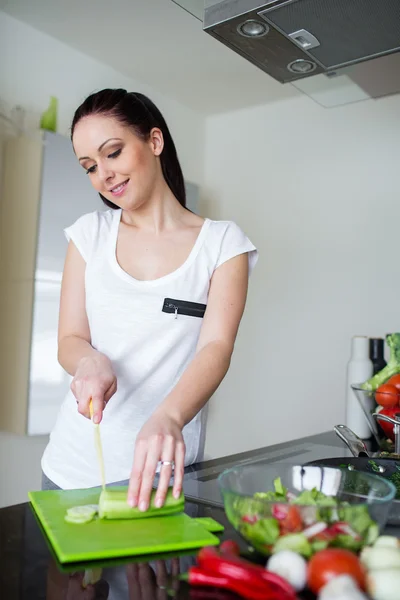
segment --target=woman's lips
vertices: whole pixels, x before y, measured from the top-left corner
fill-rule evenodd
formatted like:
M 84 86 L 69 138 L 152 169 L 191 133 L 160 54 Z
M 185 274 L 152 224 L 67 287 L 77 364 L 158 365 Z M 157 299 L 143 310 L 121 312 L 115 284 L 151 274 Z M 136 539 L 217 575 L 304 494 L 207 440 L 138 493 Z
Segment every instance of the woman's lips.
M 113 196 L 117 197 L 121 196 L 124 192 L 129 181 L 129 179 L 124 182 L 123 182 L 119 185 L 111 189 L 110 192 L 111 192 Z

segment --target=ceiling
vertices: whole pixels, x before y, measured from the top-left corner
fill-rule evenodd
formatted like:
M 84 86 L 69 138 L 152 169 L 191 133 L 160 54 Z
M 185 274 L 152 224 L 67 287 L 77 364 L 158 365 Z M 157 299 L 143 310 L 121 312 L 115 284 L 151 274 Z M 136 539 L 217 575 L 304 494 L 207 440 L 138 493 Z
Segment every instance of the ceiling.
M 300 95 L 299 91 L 290 84 L 282 85 L 204 32 L 201 21 L 172 0 L 78 0 L 0 0 L 0 10 L 59 40 L 126 75 L 148 84 L 185 105 L 206 115 L 233 110 L 280 100 Z

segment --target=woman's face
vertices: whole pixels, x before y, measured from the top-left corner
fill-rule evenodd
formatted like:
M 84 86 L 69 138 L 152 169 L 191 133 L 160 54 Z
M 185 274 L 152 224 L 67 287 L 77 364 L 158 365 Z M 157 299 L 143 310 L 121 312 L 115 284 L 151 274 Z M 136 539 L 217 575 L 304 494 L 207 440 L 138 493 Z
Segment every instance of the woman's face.
M 133 210 L 144 204 L 150 197 L 160 171 L 157 157 L 161 154 L 163 146 L 163 139 L 161 131 L 155 128 L 151 132 L 149 140 L 144 141 L 138 137 L 130 127 L 120 123 L 117 119 L 101 115 L 91 115 L 80 120 L 75 128 L 73 136 L 73 144 L 76 155 L 81 165 L 85 170 L 95 190 L 100 193 L 108 200 L 126 210 Z

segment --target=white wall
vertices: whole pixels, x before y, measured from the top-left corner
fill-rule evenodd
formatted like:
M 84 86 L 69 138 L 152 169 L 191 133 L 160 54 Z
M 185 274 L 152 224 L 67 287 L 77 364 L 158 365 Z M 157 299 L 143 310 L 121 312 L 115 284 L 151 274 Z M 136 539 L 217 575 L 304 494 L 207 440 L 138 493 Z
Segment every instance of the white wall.
M 47 107 L 51 94 L 59 98 L 59 132 L 67 135 L 74 110 L 85 97 L 93 91 L 106 87 L 123 87 L 131 91 L 140 91 L 150 96 L 164 114 L 175 141 L 186 179 L 202 185 L 203 175 L 204 133 L 204 119 L 194 112 L 157 92 L 155 83 L 154 89 L 131 79 L 16 20 L 0 12 L 0 99 L 10 107 L 20 103 L 27 111 L 27 126 L 37 128 L 41 114 Z M 0 432 L 0 506 L 26 501 L 28 490 L 38 488 L 40 484 L 40 457 L 47 441 L 47 437 L 31 438 L 20 438 Z M 0 136 L 3 128 L 0 120 Z M 21 165 L 21 176 L 23 176 L 23 165 Z
M 231 370 L 211 404 L 206 450 L 208 455 L 217 456 L 279 442 L 326 430 L 344 420 L 345 398 L 345 372 L 352 335 L 381 336 L 400 329 L 399 241 L 400 237 L 400 145 L 400 96 L 362 102 L 334 109 L 324 109 L 305 97 L 209 118 L 206 132 L 205 195 L 219 201 L 214 207 L 214 216 L 236 220 L 260 250 L 260 260 L 251 281 L 248 305 Z
M 94 91 L 107 87 L 122 87 L 130 91 L 139 91 L 148 95 L 157 104 L 164 115 L 175 141 L 186 179 L 198 183 L 202 183 L 203 173 L 203 139 L 204 121 L 202 117 L 193 111 L 158 92 L 156 80 L 153 88 L 127 77 L 105 65 L 30 27 L 0 11 L 0 94 L 0 98 L 9 104 L 20 103 L 29 111 L 28 122 L 37 127 L 42 112 L 47 108 L 51 94 L 59 98 L 59 132 L 68 135 L 70 124 L 74 111 L 87 95 Z M 145 61 L 145 53 L 139 59 Z

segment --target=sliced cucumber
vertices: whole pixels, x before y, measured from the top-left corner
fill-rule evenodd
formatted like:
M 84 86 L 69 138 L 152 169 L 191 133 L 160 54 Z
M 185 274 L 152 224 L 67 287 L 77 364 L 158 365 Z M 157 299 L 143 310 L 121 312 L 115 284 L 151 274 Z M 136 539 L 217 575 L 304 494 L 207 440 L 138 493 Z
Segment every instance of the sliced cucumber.
M 82 505 L 69 508 L 66 513 L 65 520 L 70 523 L 83 524 L 91 521 L 97 513 L 98 509 L 97 505 Z
M 64 518 L 65 521 L 69 523 L 76 524 L 84 524 L 89 522 L 93 520 L 93 516 L 85 517 L 73 517 L 67 514 L 66 514 Z

